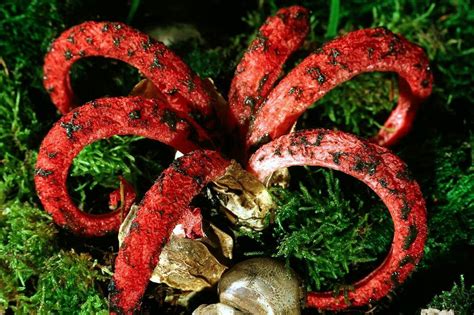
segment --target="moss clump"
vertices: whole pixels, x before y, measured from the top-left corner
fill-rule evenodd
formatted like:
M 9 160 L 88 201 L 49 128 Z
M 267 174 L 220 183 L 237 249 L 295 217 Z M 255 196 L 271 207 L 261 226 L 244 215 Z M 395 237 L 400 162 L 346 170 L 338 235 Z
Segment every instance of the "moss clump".
M 20 85 L 11 78 L 6 69 L 0 70 L 0 86 L 2 86 L 0 93 L 0 150 L 1 154 L 0 173 L 0 205 L 6 200 L 13 198 L 20 200 L 31 199 L 34 194 L 32 176 L 37 153 L 31 147 L 33 146 L 35 134 L 40 129 L 36 115 L 29 105 L 26 93 L 20 89 Z
M 0 313 L 8 309 L 20 313 L 28 313 L 32 310 L 47 313 L 54 311 L 74 314 L 80 309 L 89 314 L 107 308 L 103 292 L 99 291 L 98 284 L 106 279 L 99 267 L 88 254 L 77 254 L 73 251 L 66 252 L 58 249 L 55 237 L 57 232 L 49 216 L 44 211 L 29 204 L 16 201 L 0 205 L 0 262 L 0 280 L 2 284 L 0 288 Z
M 43 90 L 42 83 L 42 77 L 43 77 L 41 64 L 45 53 L 50 43 L 65 27 L 60 11 L 60 5 L 58 1 L 26 1 L 7 0 L 2 1 L 0 13 L 0 47 L 1 55 L 13 76 L 17 82 L 29 83 L 27 92 L 37 93 Z
M 440 263 L 439 259 L 462 259 L 457 255 L 452 255 L 461 248 L 467 245 L 474 246 L 474 194 L 474 170 L 472 163 L 474 135 L 462 136 L 453 132 L 453 130 L 446 130 L 443 136 L 432 136 L 436 133 L 433 129 L 418 130 L 413 135 L 413 139 L 405 144 L 400 153 L 403 159 L 413 166 L 412 169 L 421 186 L 427 203 L 429 235 L 426 245 L 425 256 L 421 263 L 424 268 L 428 268 L 435 264 Z M 445 113 L 445 122 L 449 122 L 450 113 Z
M 5 0 L 0 5 L 0 153 L 0 314 L 5 312 L 28 313 L 34 312 L 47 313 L 57 311 L 68 313 L 96 313 L 107 308 L 104 292 L 100 291 L 98 285 L 105 279 L 91 258 L 85 254 L 79 255 L 71 251 L 61 251 L 58 246 L 56 229 L 49 215 L 34 205 L 37 201 L 33 180 L 33 172 L 38 147 L 42 138 L 57 117 L 42 86 L 42 60 L 49 44 L 65 27 L 61 13 L 61 4 L 57 1 L 15 1 Z M 53 294 L 61 294 L 60 298 Z
M 464 277 L 462 274 L 460 277 L 460 283 L 455 283 L 453 287 L 448 291 L 444 291 L 438 295 L 434 297 L 432 301 L 429 303 L 429 307 L 441 310 L 453 310 L 455 314 L 464 315 L 468 315 L 473 313 L 474 309 L 474 285 L 468 286 L 465 285 Z
M 138 198 L 147 191 L 162 171 L 172 160 L 174 156 L 174 151 L 165 145 L 155 141 L 135 136 L 114 136 L 108 139 L 96 142 L 84 148 L 74 160 L 71 170 L 69 182 L 70 192 L 74 201 L 86 211 L 101 209 L 107 209 L 108 194 L 119 187 L 119 176 L 123 176 L 128 181 L 134 185 L 138 193 Z
M 97 281 L 103 281 L 109 278 L 101 274 L 99 266 L 94 262 L 88 254 L 77 254 L 73 251 L 60 251 L 46 260 L 44 268 L 39 276 L 37 284 L 37 289 L 34 295 L 29 298 L 31 304 L 24 311 L 32 308 L 44 313 L 57 312 L 71 314 L 75 313 L 86 314 L 108 314 L 107 310 L 106 293 L 97 289 Z
M 467 244 L 474 246 L 474 205 L 474 167 L 472 167 L 472 160 L 474 137 L 473 135 L 464 142 L 453 141 L 450 145 L 443 144 L 437 147 L 437 151 L 434 155 L 434 170 L 437 178 L 427 190 L 430 195 L 427 197 L 431 205 L 430 230 L 431 236 L 427 244 L 427 263 L 431 260 L 435 260 L 438 255 L 446 255 L 459 246 L 463 244 Z
M 355 278 L 362 276 L 374 267 L 374 262 L 383 257 L 388 250 L 393 233 L 393 227 L 382 202 L 362 184 L 344 175 L 328 170 L 319 169 L 315 170 L 305 170 L 306 174 L 299 178 L 299 184 L 297 190 L 273 189 L 279 207 L 276 213 L 275 227 L 273 232 L 277 245 L 275 256 L 285 258 L 293 266 L 300 270 L 303 278 L 308 280 L 307 285 L 309 290 L 334 289 L 343 284 L 349 283 Z
M 16 201 L 8 204 L 4 204 L 0 205 L 0 262 L 0 277 L 2 285 L 0 288 L 0 310 L 8 308 L 9 303 L 15 303 L 12 305 L 21 305 L 30 293 L 29 290 L 29 285 L 41 271 L 47 258 L 54 252 L 54 239 L 56 231 L 51 223 L 48 215 L 43 211 L 28 204 Z
M 139 141 L 141 137 L 123 137 L 115 136 L 111 138 L 93 143 L 82 150 L 78 156 L 74 159 L 70 174 L 70 189 L 73 199 L 79 207 L 87 211 L 96 208 L 103 208 L 108 195 L 113 190 L 119 188 L 119 176 L 122 176 L 128 180 L 131 180 L 132 176 L 140 172 L 136 165 L 136 159 L 131 153 L 131 149 L 134 142 Z M 96 205 L 98 201 L 100 205 Z

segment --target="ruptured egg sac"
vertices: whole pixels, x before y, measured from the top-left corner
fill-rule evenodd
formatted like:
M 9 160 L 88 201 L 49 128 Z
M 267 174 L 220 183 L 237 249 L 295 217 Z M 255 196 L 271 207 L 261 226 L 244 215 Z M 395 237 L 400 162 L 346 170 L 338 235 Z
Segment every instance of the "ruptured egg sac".
M 252 231 L 261 231 L 266 228 L 274 215 L 276 205 L 266 187 L 254 176 L 242 168 L 239 163 L 232 161 L 224 175 L 212 181 L 213 185 L 212 188 L 216 193 L 222 209 L 226 216 L 235 226 Z
M 150 281 L 157 283 L 163 283 L 172 288 L 188 292 L 197 292 L 215 285 L 219 280 L 227 267 L 224 263 L 232 258 L 233 242 L 232 237 L 212 224 L 207 224 L 204 229 L 202 219 L 199 212 L 189 212 L 187 217 L 189 222 L 181 222 L 177 224 L 172 233 L 169 240 L 163 248 L 159 257 L 159 262 L 152 274 Z M 120 245 L 125 237 L 129 232 L 138 211 L 138 206 L 133 205 L 128 216 L 125 219 L 120 228 L 118 236 Z M 187 235 L 190 228 L 202 235 L 196 239 L 188 238 Z
M 226 305 L 222 303 L 214 303 L 216 304 L 211 304 L 209 305 L 205 304 L 201 305 L 195 310 L 193 311 L 192 315 L 244 315 L 246 314 L 230 306 Z
M 295 272 L 284 264 L 277 260 L 269 258 L 253 258 L 237 264 L 224 273 L 218 284 L 219 304 L 202 305 L 192 313 L 193 315 L 210 314 L 218 315 L 231 314 L 278 315 L 297 315 L 301 313 L 301 308 L 303 304 L 305 293 L 300 279 Z M 229 307 L 222 306 L 224 304 Z

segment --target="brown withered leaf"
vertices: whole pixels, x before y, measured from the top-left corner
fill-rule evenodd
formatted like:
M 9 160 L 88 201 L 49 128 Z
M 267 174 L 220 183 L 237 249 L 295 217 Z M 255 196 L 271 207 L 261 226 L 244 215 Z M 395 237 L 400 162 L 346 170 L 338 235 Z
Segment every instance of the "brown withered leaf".
M 138 208 L 139 208 L 138 205 L 134 204 L 130 207 L 130 210 L 128 214 L 123 221 L 119 228 L 118 237 L 119 245 L 120 247 L 126 235 L 129 233 L 131 225 L 133 221 L 136 216 Z
M 160 255 L 159 263 L 156 267 L 150 280 L 154 282 L 167 284 L 171 287 L 185 291 L 198 291 L 216 284 L 227 267 L 220 260 L 221 257 L 231 258 L 233 247 L 233 240 L 230 236 L 210 223 L 210 227 L 206 229 L 206 234 L 203 238 L 196 240 L 182 237 L 173 232 L 168 242 L 163 249 Z M 205 244 L 212 244 L 211 249 Z
M 159 259 L 159 263 L 155 269 L 152 276 L 151 281 L 159 283 L 164 283 L 172 287 L 187 291 L 198 291 L 211 286 L 218 282 L 222 274 L 227 268 L 222 264 L 212 255 L 207 247 L 201 242 L 172 235 L 169 241 L 164 247 Z
M 282 168 L 275 171 L 266 179 L 264 183 L 265 187 L 270 187 L 279 186 L 282 188 L 288 188 L 290 183 L 290 176 L 289 169 L 287 168 Z
M 232 161 L 231 165 L 227 168 L 225 174 L 213 181 L 213 189 L 216 193 L 221 205 L 229 219 L 235 224 L 244 228 L 259 231 L 263 230 L 267 226 L 268 218 L 272 219 L 276 206 L 272 199 L 270 194 L 262 183 L 254 176 L 244 170 L 237 162 Z
M 202 238 L 201 241 L 211 247 L 218 258 L 224 258 L 221 260 L 228 259 L 232 259 L 233 246 L 234 244 L 232 237 L 211 223 L 205 232 L 206 237 Z
M 186 238 L 182 230 L 183 223 L 179 222 L 174 230 L 168 242 L 163 248 L 159 258 L 159 262 L 154 270 L 150 280 L 157 283 L 163 283 L 173 288 L 185 291 L 198 291 L 216 284 L 227 267 L 219 261 L 218 257 L 225 257 L 223 260 L 232 258 L 233 242 L 232 237 L 211 224 L 206 230 L 206 235 L 202 238 L 198 240 Z M 138 210 L 138 206 L 134 205 L 122 224 L 119 231 L 119 245 L 128 233 L 133 220 Z

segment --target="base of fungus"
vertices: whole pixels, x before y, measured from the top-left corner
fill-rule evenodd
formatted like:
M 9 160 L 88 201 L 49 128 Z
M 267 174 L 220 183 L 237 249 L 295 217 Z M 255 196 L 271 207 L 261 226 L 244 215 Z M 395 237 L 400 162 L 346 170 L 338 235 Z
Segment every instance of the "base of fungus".
M 185 215 L 191 201 L 202 189 L 210 181 L 223 175 L 231 162 L 221 157 L 219 153 L 212 151 L 194 151 L 174 161 L 171 166 L 162 173 L 157 181 L 146 194 L 132 223 L 133 227 L 125 238 L 120 248 L 115 264 L 115 272 L 112 282 L 116 290 L 110 293 L 111 308 L 120 313 L 131 313 L 137 308 L 154 269 L 158 262 L 161 251 L 176 225 Z

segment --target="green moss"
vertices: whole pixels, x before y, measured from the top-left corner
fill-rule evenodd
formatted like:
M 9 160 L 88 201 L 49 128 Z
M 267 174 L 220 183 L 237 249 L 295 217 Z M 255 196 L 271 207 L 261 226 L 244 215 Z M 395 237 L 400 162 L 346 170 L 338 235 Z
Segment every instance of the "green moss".
M 208 78 L 212 79 L 218 90 L 225 98 L 236 67 L 240 59 L 243 52 L 247 47 L 247 37 L 243 35 L 238 35 L 228 39 L 222 46 L 212 47 L 194 40 L 186 42 L 182 42 L 172 45 L 171 49 L 181 56 L 186 63 L 194 71 L 202 78 Z
M 80 207 L 87 211 L 101 209 L 107 209 L 106 205 L 108 194 L 119 187 L 119 175 L 123 177 L 132 184 L 140 195 L 147 191 L 164 168 L 164 166 L 169 164 L 173 158 L 174 151 L 161 143 L 134 136 L 115 136 L 110 138 L 96 142 L 86 147 L 74 160 L 71 170 L 69 182 L 70 191 L 73 199 Z
M 138 137 L 123 137 L 115 136 L 109 139 L 96 142 L 86 147 L 74 160 L 71 170 L 70 186 L 72 189 L 71 193 L 76 197 L 76 202 L 83 207 L 86 203 L 87 196 L 91 196 L 93 191 L 99 188 L 105 188 L 111 191 L 119 187 L 119 176 L 123 176 L 130 181 L 133 173 L 140 173 L 135 164 L 135 157 L 130 153 L 132 144 L 142 138 Z M 103 192 L 104 198 L 107 192 Z
M 2 88 L 0 91 L 0 150 L 1 154 L 0 173 L 0 205 L 7 199 L 15 198 L 21 200 L 30 199 L 34 192 L 32 177 L 36 155 L 35 151 L 30 148 L 34 145 L 34 139 L 40 127 L 36 115 L 32 109 L 26 94 L 7 72 L 6 68 L 0 71 L 0 85 Z
M 17 305 L 21 304 L 31 292 L 31 281 L 35 281 L 35 277 L 40 273 L 48 257 L 54 252 L 55 244 L 54 238 L 56 233 L 56 230 L 51 223 L 51 219 L 44 211 L 25 203 L 15 202 L 0 205 L 0 277 L 2 285 L 0 288 L 0 311 L 8 307 L 8 304 L 13 302 Z
M 84 148 L 75 159 L 71 171 L 71 176 L 76 177 L 91 176 L 94 180 L 82 183 L 92 188 L 97 185 L 102 185 L 109 188 L 116 188 L 117 178 L 120 174 L 128 177 L 134 172 L 138 172 L 134 165 L 135 159 L 130 153 L 131 149 L 131 144 L 142 139 L 139 137 L 125 137 L 115 136 L 109 139 L 96 142 Z
M 474 38 L 474 15 L 469 1 L 460 1 L 452 2 L 444 1 L 435 4 L 428 1 L 417 3 L 406 1 L 398 1 L 391 3 L 387 1 L 385 5 L 373 6 L 373 26 L 385 26 L 394 32 L 399 33 L 423 47 L 431 61 L 435 78 L 434 92 L 437 101 L 453 111 L 453 106 L 459 106 L 461 102 L 472 102 L 474 93 L 470 87 L 474 75 L 471 70 L 474 65 L 474 61 L 471 57 L 474 52 L 470 44 Z
M 66 252 L 61 250 L 55 255 L 50 257 L 45 263 L 44 269 L 38 278 L 37 291 L 29 299 L 31 304 L 23 310 L 34 308 L 40 313 L 57 312 L 71 314 L 83 313 L 94 314 L 100 311 L 107 311 L 106 294 L 97 288 L 97 281 L 104 280 L 108 277 L 101 275 L 99 266 L 86 254 L 77 254 L 73 251 Z
M 474 170 L 472 163 L 474 137 L 454 134 L 450 131 L 446 131 L 444 135 L 431 136 L 435 130 L 417 129 L 413 135 L 413 139 L 404 145 L 401 155 L 409 164 L 416 178 L 420 184 L 427 202 L 429 235 L 426 246 L 425 256 L 421 263 L 424 268 L 428 268 L 433 264 L 439 263 L 440 257 L 450 257 L 459 246 L 474 245 L 474 213 L 470 210 L 474 209 Z M 449 122 L 449 113 L 445 113 L 444 119 Z
M 230 47 L 219 47 L 208 49 L 203 45 L 196 42 L 189 43 L 184 43 L 176 47 L 178 51 L 182 51 L 185 45 L 188 52 L 183 56 L 187 64 L 198 74 L 202 77 L 205 78 L 209 77 L 214 79 L 217 78 L 227 77 L 235 71 L 235 67 L 237 63 L 235 59 L 235 50 Z
M 349 283 L 351 279 L 371 268 L 376 260 L 384 256 L 390 243 L 392 235 L 390 231 L 392 227 L 383 204 L 360 183 L 341 174 L 319 168 L 318 170 L 305 170 L 306 174 L 299 180 L 299 189 L 294 191 L 274 188 L 273 192 L 279 205 L 276 216 L 276 222 L 273 234 L 276 238 L 277 248 L 275 256 L 286 258 L 288 262 L 302 272 L 303 278 L 308 280 L 307 287 L 314 290 L 331 289 L 345 283 Z
M 465 285 L 464 276 L 460 275 L 460 283 L 455 283 L 453 287 L 448 291 L 444 291 L 440 294 L 434 297 L 432 301 L 430 302 L 428 307 L 437 309 L 442 310 L 453 310 L 455 314 L 464 315 L 469 315 L 473 313 L 474 309 L 474 284 L 470 287 Z
M 60 14 L 59 1 L 47 1 L 41 0 L 29 1 L 6 0 L 2 1 L 0 13 L 0 47 L 1 55 L 12 74 L 17 81 L 29 83 L 29 91 L 34 90 L 42 91 L 42 70 L 41 66 L 44 54 L 51 41 L 65 28 Z
M 32 309 L 39 313 L 59 312 L 75 314 L 79 311 L 89 314 L 107 309 L 105 294 L 99 290 L 98 284 L 108 280 L 107 268 L 99 266 L 88 254 L 77 254 L 73 251 L 66 252 L 58 249 L 56 242 L 56 229 L 52 222 L 51 217 L 42 210 L 26 203 L 12 202 L 0 206 L 0 280 L 2 284 L 0 288 L 0 313 L 8 309 L 20 313 L 29 313 Z

